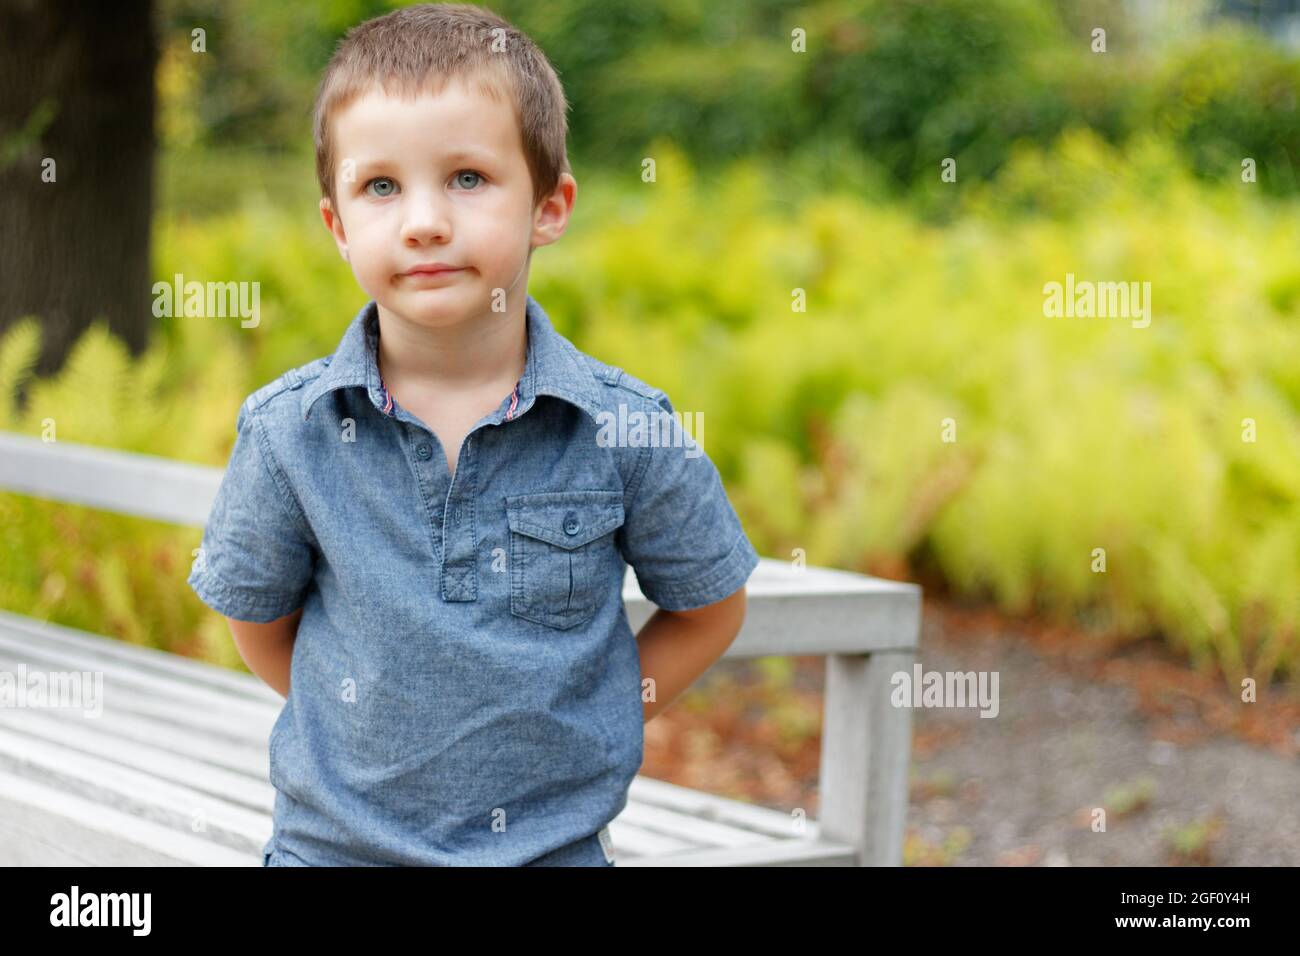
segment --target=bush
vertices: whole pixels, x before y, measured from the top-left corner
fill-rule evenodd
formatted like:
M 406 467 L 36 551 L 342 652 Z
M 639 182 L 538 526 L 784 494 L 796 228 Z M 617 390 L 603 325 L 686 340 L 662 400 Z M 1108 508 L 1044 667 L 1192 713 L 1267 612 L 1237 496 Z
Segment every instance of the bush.
M 1175 50 L 1157 70 L 1143 107 L 1147 129 L 1180 145 L 1187 163 L 1200 175 L 1211 180 L 1240 182 L 1243 157 L 1255 158 L 1259 184 L 1271 193 L 1296 193 L 1300 169 L 1300 60 L 1257 34 L 1225 26 Z

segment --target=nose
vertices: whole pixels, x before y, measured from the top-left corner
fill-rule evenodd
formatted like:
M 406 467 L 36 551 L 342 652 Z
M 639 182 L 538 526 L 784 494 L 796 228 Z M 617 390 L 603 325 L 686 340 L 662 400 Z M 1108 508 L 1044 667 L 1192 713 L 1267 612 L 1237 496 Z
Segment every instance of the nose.
M 435 242 L 447 242 L 451 237 L 451 225 L 447 207 L 441 195 L 429 190 L 411 190 L 407 195 L 404 204 L 401 237 L 405 245 L 417 246 Z

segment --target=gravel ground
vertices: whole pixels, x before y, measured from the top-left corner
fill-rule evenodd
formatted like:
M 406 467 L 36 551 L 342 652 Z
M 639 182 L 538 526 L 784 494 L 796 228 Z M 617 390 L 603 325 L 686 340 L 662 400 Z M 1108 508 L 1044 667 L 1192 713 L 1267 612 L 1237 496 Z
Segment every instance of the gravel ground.
M 1176 722 L 1148 720 L 1139 710 L 1137 693 L 1130 687 L 1080 678 L 1058 661 L 1003 633 L 945 634 L 941 620 L 929 614 L 923 626 L 921 660 L 926 671 L 999 671 L 999 714 L 981 719 L 978 708 L 921 708 L 914 712 L 912 781 L 908 820 L 909 853 L 914 863 L 962 865 L 1138 865 L 1199 864 L 1237 866 L 1300 865 L 1300 760 L 1221 734 L 1179 743 Z M 1097 807 L 1107 808 L 1106 832 L 1093 832 L 1090 813 Z

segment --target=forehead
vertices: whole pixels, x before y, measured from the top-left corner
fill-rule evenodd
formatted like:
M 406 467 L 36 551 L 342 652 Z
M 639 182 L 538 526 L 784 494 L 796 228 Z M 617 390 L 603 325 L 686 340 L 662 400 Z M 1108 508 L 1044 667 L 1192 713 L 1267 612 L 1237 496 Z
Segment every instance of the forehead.
M 514 153 L 522 154 L 522 142 L 516 110 L 510 98 L 491 94 L 459 79 L 445 82 L 440 89 L 415 92 L 387 92 L 376 83 L 336 110 L 332 121 L 337 154 L 362 158 L 415 148 L 427 153 L 471 155 L 477 151 L 485 159 L 507 157 Z

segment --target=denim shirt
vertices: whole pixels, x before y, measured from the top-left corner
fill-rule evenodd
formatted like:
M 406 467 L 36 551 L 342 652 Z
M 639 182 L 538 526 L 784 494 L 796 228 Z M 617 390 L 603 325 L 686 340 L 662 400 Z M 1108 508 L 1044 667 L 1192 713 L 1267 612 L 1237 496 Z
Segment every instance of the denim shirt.
M 513 392 L 467 433 L 452 477 L 436 435 L 389 394 L 377 370 L 377 309 L 371 301 L 352 319 L 335 353 L 289 371 L 247 397 L 237 417 L 235 442 L 188 583 L 208 606 L 238 621 L 267 622 L 303 608 L 292 655 L 290 692 L 270 736 L 270 780 L 276 790 L 272 834 L 263 851 L 280 865 L 526 865 L 589 844 L 622 809 L 643 757 L 642 679 L 637 645 L 621 597 L 629 564 L 646 598 L 666 610 L 686 610 L 714 603 L 742 588 L 758 561 L 708 456 L 688 438 L 665 393 L 583 353 L 555 330 L 539 303 L 526 297 L 526 367 Z M 649 433 L 612 424 L 638 412 L 659 425 Z

